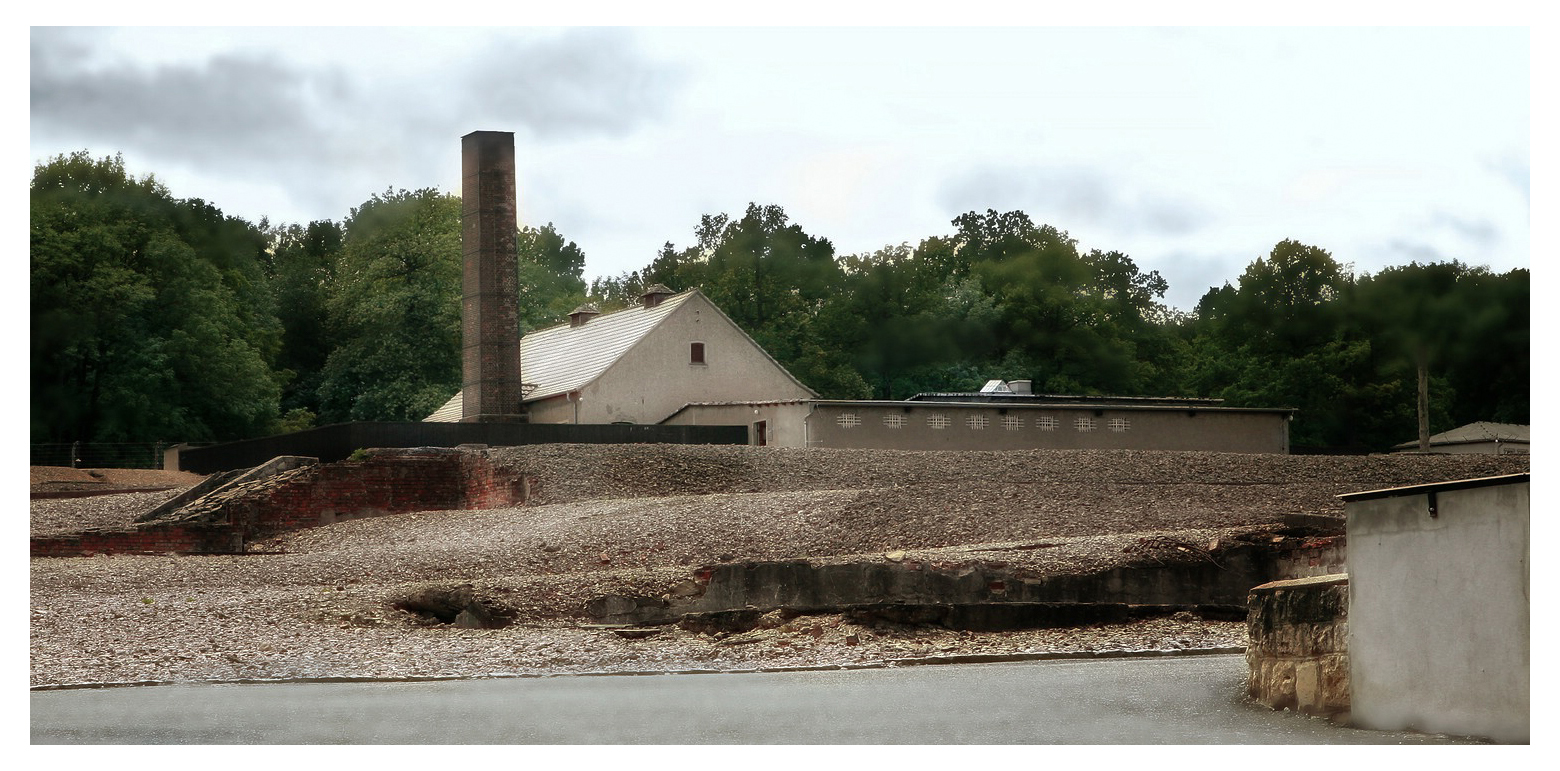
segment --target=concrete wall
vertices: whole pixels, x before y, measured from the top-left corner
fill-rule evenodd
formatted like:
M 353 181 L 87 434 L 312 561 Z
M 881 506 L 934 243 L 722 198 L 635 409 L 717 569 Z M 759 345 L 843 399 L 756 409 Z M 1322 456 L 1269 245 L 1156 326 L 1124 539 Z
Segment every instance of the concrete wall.
M 806 447 L 806 417 L 810 405 L 803 402 L 783 404 L 764 403 L 715 405 L 696 405 L 681 411 L 665 421 L 665 425 L 706 425 L 715 426 L 746 425 L 749 430 L 749 444 L 758 444 L 757 422 L 765 422 L 766 446 L 789 447 Z
M 691 402 L 782 401 L 812 398 L 816 395 L 793 378 L 708 300 L 697 293 L 685 299 L 675 311 L 581 392 L 578 406 L 563 399 L 551 399 L 531 404 L 531 420 L 540 423 L 556 422 L 656 424 Z M 690 362 L 691 342 L 704 343 L 704 364 Z
M 1162 564 L 1121 567 L 1089 574 L 1033 577 L 1002 562 L 945 563 L 907 558 L 883 558 L 819 565 L 807 560 L 731 563 L 694 568 L 691 578 L 662 596 L 607 595 L 588 602 L 586 612 L 604 623 L 670 623 L 687 613 L 704 613 L 751 609 L 762 612 L 784 607 L 811 612 L 835 612 L 864 605 L 898 604 L 911 606 L 1057 604 L 1083 611 L 1091 606 L 1112 605 L 1125 614 L 1131 608 L 1190 608 L 1224 617 L 1244 609 L 1250 587 L 1263 579 L 1271 568 L 1266 553 L 1246 544 L 1221 550 L 1218 562 L 1189 556 Z M 1074 619 L 1090 624 L 1103 618 Z
M 1484 737 L 1503 742 L 1526 742 L 1529 738 L 1529 553 L 1529 486 L 1526 474 L 1485 486 L 1429 485 L 1346 497 L 1350 572 L 1350 649 L 1354 723 L 1364 727 L 1388 730 L 1411 729 Z
M 1192 450 L 1283 454 L 1288 452 L 1287 413 L 1237 410 L 1140 407 L 1041 406 L 915 402 L 818 402 L 808 419 L 807 435 L 810 446 L 881 449 L 980 450 L 1047 448 L 1062 449 L 1097 449 Z
M 1333 575 L 1272 582 L 1254 587 L 1248 599 L 1248 693 L 1255 701 L 1274 709 L 1289 709 L 1306 714 L 1334 717 L 1346 715 L 1350 710 L 1348 576 Z
M 747 444 L 746 426 L 583 425 L 540 423 L 464 423 L 419 421 L 415 422 L 357 422 L 325 426 L 292 433 L 183 450 L 179 459 L 182 470 L 205 474 L 234 469 L 254 467 L 280 455 L 299 455 L 313 457 L 323 462 L 334 462 L 346 459 L 359 449 L 378 448 L 456 447 L 466 445 L 511 446 L 560 443 L 617 444 L 669 443 L 674 444 Z

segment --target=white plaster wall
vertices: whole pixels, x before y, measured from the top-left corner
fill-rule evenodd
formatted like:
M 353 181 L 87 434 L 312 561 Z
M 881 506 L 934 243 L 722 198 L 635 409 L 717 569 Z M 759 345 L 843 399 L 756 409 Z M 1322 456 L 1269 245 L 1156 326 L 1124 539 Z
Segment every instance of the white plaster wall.
M 626 422 L 637 424 L 656 424 L 690 402 L 777 401 L 811 398 L 815 395 L 796 381 L 702 295 L 691 296 L 591 384 L 581 390 L 577 422 L 587 424 Z M 532 407 L 535 422 L 574 422 L 574 405 Z M 690 342 L 705 343 L 705 364 L 690 364 Z
M 1406 729 L 1484 737 L 1503 742 L 1529 741 L 1529 484 L 1524 482 L 1437 492 L 1438 517 L 1429 516 L 1427 493 L 1346 502 L 1350 579 L 1349 646 L 1353 723 L 1385 731 Z
M 793 404 L 743 405 L 695 405 L 679 412 L 663 423 L 670 425 L 744 425 L 748 427 L 750 444 L 756 442 L 755 424 L 759 421 L 766 421 L 767 445 L 777 447 L 806 447 L 806 441 L 804 420 L 809 407 L 807 403 Z

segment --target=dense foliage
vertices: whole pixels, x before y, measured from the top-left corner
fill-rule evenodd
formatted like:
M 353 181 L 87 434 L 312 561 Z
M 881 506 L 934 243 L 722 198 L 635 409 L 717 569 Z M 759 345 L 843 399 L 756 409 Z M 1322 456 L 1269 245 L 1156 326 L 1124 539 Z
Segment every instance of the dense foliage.
M 647 284 L 700 289 L 794 374 L 827 398 L 901 399 L 919 392 L 973 390 L 988 378 L 1029 379 L 1040 393 L 1218 397 L 1230 406 L 1297 407 L 1291 438 L 1297 450 L 1372 451 L 1480 419 L 1525 424 L 1529 418 L 1529 273 L 1521 269 L 1501 274 L 1456 262 L 1405 265 L 1356 276 L 1322 247 L 1283 240 L 1185 315 L 1163 305 L 1167 282 L 1119 251 L 1082 250 L 1067 233 L 1017 212 L 968 212 L 953 219 L 949 232 L 863 254 L 843 256 L 776 206 L 752 204 L 740 216 L 704 215 L 683 249 L 668 241 L 642 270 L 584 282 L 585 253 L 550 224 L 518 233 L 522 332 L 556 323 L 585 301 L 607 312 L 631 304 Z M 198 200 L 176 200 L 155 179 L 131 179 L 118 158 L 94 160 L 82 152 L 37 166 L 31 193 L 32 441 L 228 440 L 346 420 L 420 420 L 458 389 L 460 378 L 460 206 L 457 198 L 430 190 L 376 194 L 339 222 L 253 226 Z

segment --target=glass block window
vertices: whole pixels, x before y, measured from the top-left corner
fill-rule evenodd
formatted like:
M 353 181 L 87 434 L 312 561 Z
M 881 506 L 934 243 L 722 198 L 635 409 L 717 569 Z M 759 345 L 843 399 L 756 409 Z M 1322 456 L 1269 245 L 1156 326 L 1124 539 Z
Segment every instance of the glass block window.
M 1047 416 L 1036 418 L 1035 424 L 1037 429 L 1043 431 L 1053 431 L 1057 430 L 1059 426 L 1058 418 Z
M 908 422 L 907 418 L 902 414 L 888 414 L 883 416 L 883 424 L 889 428 L 898 429 L 903 428 Z
M 1077 431 L 1082 432 L 1091 432 L 1096 430 L 1097 426 L 1097 422 L 1092 418 L 1084 417 L 1080 417 L 1075 420 L 1074 424 Z
M 945 429 L 951 424 L 951 420 L 946 415 L 940 414 L 932 414 L 927 417 L 927 424 L 929 428 L 937 430 Z
M 852 428 L 857 427 L 862 423 L 859 415 L 852 413 L 842 413 L 837 417 L 836 421 L 839 426 L 843 428 Z
M 1023 418 L 1017 416 L 1010 415 L 1002 417 L 1003 426 L 1006 430 L 1013 431 L 1021 430 L 1023 427 Z
M 1123 418 L 1113 418 L 1108 421 L 1108 427 L 1110 431 L 1117 432 L 1124 432 L 1130 430 L 1130 420 Z
M 967 426 L 972 430 L 984 430 L 989 424 L 989 418 L 984 415 L 971 415 L 966 420 Z

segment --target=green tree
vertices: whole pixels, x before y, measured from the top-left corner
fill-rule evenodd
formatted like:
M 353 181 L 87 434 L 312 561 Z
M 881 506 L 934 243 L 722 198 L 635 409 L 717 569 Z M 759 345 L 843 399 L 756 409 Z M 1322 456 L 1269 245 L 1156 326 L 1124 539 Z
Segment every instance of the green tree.
M 333 346 L 328 334 L 327 289 L 335 280 L 336 265 L 341 255 L 343 232 L 341 226 L 331 221 L 314 221 L 306 227 L 293 224 L 274 228 L 270 231 L 269 272 L 278 318 L 282 326 L 282 346 L 276 364 L 285 381 L 280 408 L 292 418 L 282 427 L 291 431 L 309 427 L 322 409 L 318 393 L 326 360 Z
M 1327 250 L 1286 239 L 1247 266 L 1235 287 L 1227 284 L 1204 295 L 1197 308 L 1197 320 L 1189 325 L 1191 362 L 1188 380 L 1194 395 L 1221 398 L 1234 407 L 1296 407 L 1290 443 L 1298 449 L 1338 451 L 1374 449 L 1404 416 L 1399 381 L 1382 375 L 1384 349 L 1349 323 L 1348 303 L 1353 294 L 1353 277 Z
M 1493 420 L 1496 413 L 1508 414 L 1496 405 L 1514 396 L 1526 402 L 1529 321 L 1525 270 L 1518 275 L 1495 276 L 1487 269 L 1454 261 L 1391 267 L 1360 278 L 1351 303 L 1357 323 L 1392 354 L 1392 364 L 1403 363 L 1413 374 L 1419 448 L 1426 451 L 1434 426 L 1444 430 L 1454 427 L 1453 413 L 1475 420 Z M 1480 388 L 1480 383 L 1502 382 L 1496 393 Z M 1452 383 L 1465 384 L 1473 391 L 1465 398 Z M 1521 288 L 1514 292 L 1508 291 L 1507 283 Z M 1519 422 L 1527 422 L 1524 408 Z
M 520 332 L 524 333 L 560 322 L 574 309 L 586 301 L 586 285 L 582 278 L 585 261 L 585 253 L 574 243 L 563 238 L 550 223 L 540 228 L 521 228 L 517 241 Z
M 698 287 L 739 326 L 801 381 L 828 398 L 857 398 L 871 391 L 850 363 L 848 354 L 838 347 L 818 322 L 826 303 L 840 285 L 843 276 L 829 241 L 809 235 L 801 226 L 791 223 L 781 206 L 749 204 L 742 218 L 734 220 L 725 214 L 703 216 L 695 230 L 696 245 L 680 251 L 668 242 L 640 275 L 643 283 L 662 283 L 677 290 Z
M 884 248 L 868 255 L 847 256 L 840 261 L 844 275 L 839 290 L 832 295 L 821 314 L 828 335 L 848 356 L 876 398 L 897 399 L 928 391 L 967 390 L 992 369 L 990 337 L 1001 316 L 979 279 L 955 268 L 946 257 L 953 252 L 949 238 L 927 238 L 913 249 L 906 244 Z
M 1167 388 L 1176 379 L 1167 373 L 1168 359 L 1174 349 L 1168 330 L 1153 321 L 1164 312 L 1160 301 L 1168 285 L 1157 272 L 1142 273 L 1125 253 L 1096 251 L 1080 254 L 1075 240 L 1050 225 L 1035 226 L 1023 212 L 966 213 L 955 219 L 959 258 L 969 260 L 970 272 L 990 293 L 1000 313 L 1000 322 L 991 328 L 991 361 L 1005 363 L 1006 372 L 1027 373 L 1044 391 L 1131 394 Z
M 461 385 L 461 200 L 428 188 L 413 192 L 388 190 L 353 209 L 345 222 L 342 254 L 326 301 L 330 337 L 336 342 L 324 365 L 319 393 L 322 421 L 329 423 L 360 420 L 398 421 L 422 419 L 445 401 Z
M 1502 274 L 1492 274 L 1467 283 L 1466 288 L 1472 295 L 1465 305 L 1471 309 L 1465 323 L 1466 343 L 1458 347 L 1458 354 L 1446 371 L 1449 384 L 1456 397 L 1452 410 L 1452 425 L 1457 426 L 1481 420 L 1525 425 L 1530 422 L 1531 358 L 1530 344 L 1531 328 L 1530 273 L 1527 269 L 1514 269 Z
M 155 178 L 130 178 L 120 157 L 96 159 L 81 151 L 36 166 L 30 190 L 30 271 L 32 434 L 35 441 L 132 441 L 238 439 L 267 432 L 276 426 L 280 388 L 271 366 L 282 336 L 261 266 L 265 238 L 260 229 L 198 200 L 176 201 Z

